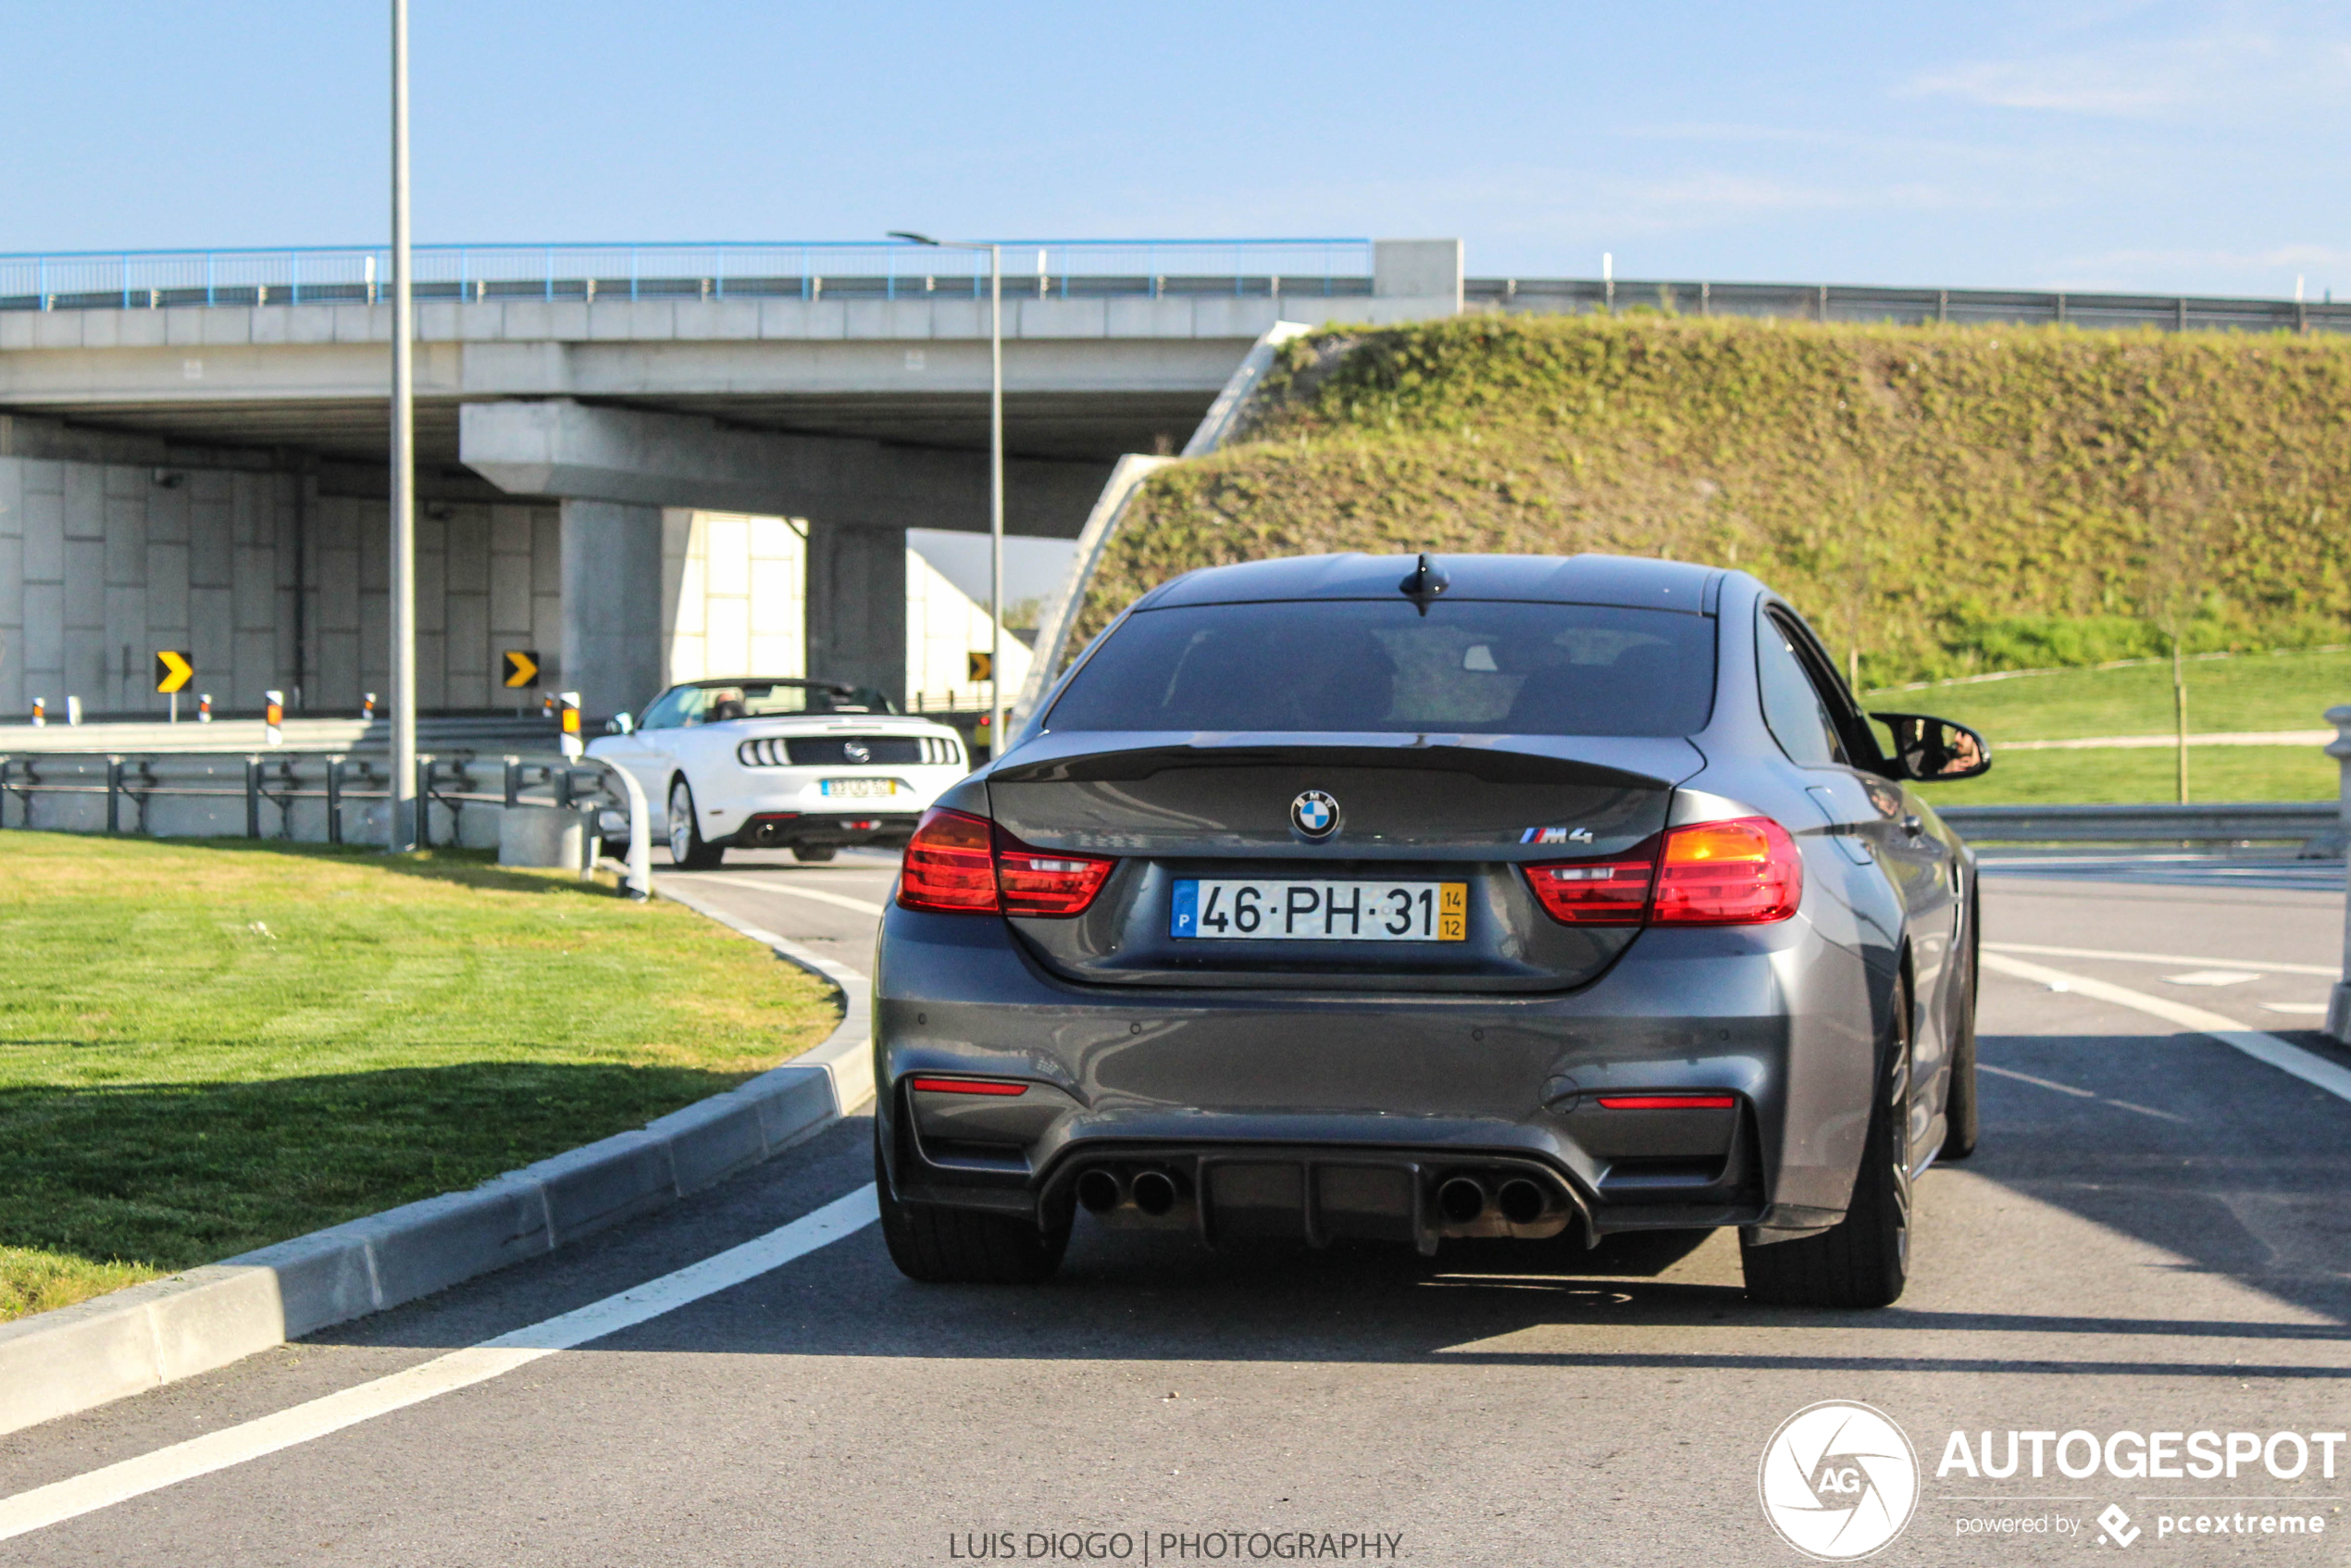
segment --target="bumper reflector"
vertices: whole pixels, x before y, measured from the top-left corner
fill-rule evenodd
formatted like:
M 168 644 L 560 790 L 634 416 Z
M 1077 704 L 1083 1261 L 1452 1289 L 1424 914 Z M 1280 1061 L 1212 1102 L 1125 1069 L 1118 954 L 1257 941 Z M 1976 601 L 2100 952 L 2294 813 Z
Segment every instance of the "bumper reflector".
M 1027 1085 L 989 1080 L 929 1076 L 915 1076 L 910 1080 L 910 1088 L 921 1091 L 994 1096 L 1015 1097 L 1026 1093 Z
M 1736 1099 L 1729 1095 L 1703 1094 L 1661 1094 L 1653 1095 L 1599 1096 L 1598 1104 L 1606 1110 L 1665 1110 L 1735 1109 Z

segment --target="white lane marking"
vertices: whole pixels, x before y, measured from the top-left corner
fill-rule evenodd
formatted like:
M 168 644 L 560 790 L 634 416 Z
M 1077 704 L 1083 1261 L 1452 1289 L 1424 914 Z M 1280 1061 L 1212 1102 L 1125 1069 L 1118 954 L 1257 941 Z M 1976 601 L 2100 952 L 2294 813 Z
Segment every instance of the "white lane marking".
M 1979 958 L 1984 968 L 2127 1007 L 2212 1038 L 2347 1102 L 2351 1102 L 2351 1071 L 2270 1034 L 2245 1029 L 2233 1020 L 2188 1004 L 2121 987 L 2103 980 L 2064 973 L 1992 951 L 1988 942 Z
M 2323 1015 L 2330 1010 L 2327 1003 L 2290 1002 L 2270 1002 L 2262 1004 L 2265 1010 L 2282 1014 L 2309 1015 Z
M 885 913 L 885 905 L 825 890 L 787 882 L 741 877 L 729 879 L 728 885 L 752 888 L 783 893 L 879 917 Z
M 2203 970 L 2164 977 L 2166 983 L 2182 986 L 2218 988 L 2245 983 L 2259 978 L 2257 974 L 2242 971 L 2218 970 Z
M 2093 1091 L 1979 1062 L 1978 1070 L 2075 1097 L 2092 1099 L 2115 1107 L 2158 1118 L 2185 1123 L 2187 1119 L 2169 1112 L 2098 1095 Z
M 2074 1097 L 2096 1099 L 2100 1098 L 2093 1091 L 1979 1062 L 1978 1070 Z
M 10 1538 L 202 1475 L 251 1461 L 501 1375 L 546 1356 L 633 1326 L 760 1276 L 862 1229 L 878 1218 L 876 1188 L 870 1184 L 781 1227 L 704 1260 L 584 1306 L 373 1381 L 0 1500 L 0 1539 Z
M 2289 963 L 2112 951 L 2023 943 L 1985 941 L 1982 945 L 1985 951 L 2047 956 L 2096 959 L 2155 964 L 2202 964 L 2270 973 L 2293 974 L 2339 977 L 2339 970 L 2333 966 L 2293 964 Z

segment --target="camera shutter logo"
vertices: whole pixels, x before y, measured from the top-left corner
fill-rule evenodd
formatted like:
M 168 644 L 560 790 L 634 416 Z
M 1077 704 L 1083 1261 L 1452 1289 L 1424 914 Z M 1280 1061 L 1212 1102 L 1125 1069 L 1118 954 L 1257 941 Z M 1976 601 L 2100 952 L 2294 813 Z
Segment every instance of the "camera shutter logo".
M 1919 1462 L 1907 1437 L 1892 1420 L 1870 1406 L 1842 1401 L 1825 1401 L 1805 1408 L 1783 1423 L 1765 1448 L 1759 1476 L 1759 1491 L 1765 1516 L 1784 1540 L 1803 1554 L 1822 1561 L 1843 1562 L 1868 1557 L 1897 1538 L 1909 1524 L 1919 1496 Z
M 1340 819 L 1339 805 L 1332 795 L 1320 790 L 1309 789 L 1296 796 L 1291 805 L 1289 815 L 1292 827 L 1301 837 L 1312 841 L 1319 841 L 1328 838 L 1337 830 Z

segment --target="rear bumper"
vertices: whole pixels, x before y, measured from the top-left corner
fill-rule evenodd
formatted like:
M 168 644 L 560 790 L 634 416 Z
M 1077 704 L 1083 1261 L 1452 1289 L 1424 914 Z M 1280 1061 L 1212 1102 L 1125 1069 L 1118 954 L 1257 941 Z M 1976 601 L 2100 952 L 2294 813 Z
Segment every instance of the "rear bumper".
M 1436 1235 L 1554 1234 L 1572 1219 L 1591 1232 L 1749 1224 L 1797 1229 L 1833 1222 L 1847 1202 L 1866 1125 L 1880 1004 L 1860 955 L 1824 941 L 1802 917 L 1770 927 L 1646 932 L 1603 977 L 1577 990 L 1541 996 L 1130 989 L 1075 985 L 1043 971 L 1001 920 L 889 910 L 876 975 L 875 1048 L 885 1162 L 899 1198 L 1036 1215 L 1068 1211 L 1088 1169 L 1123 1180 L 1157 1169 L 1181 1188 L 1183 1203 L 1154 1216 L 1124 1201 L 1101 1213 L 1111 1221 L 1191 1226 L 1213 1241 L 1233 1234 L 1385 1235 L 1431 1245 Z M 1535 1174 L 1549 1197 L 1535 1227 L 1449 1223 L 1437 1193 L 1454 1176 L 1497 1185 L 1513 1171 Z M 1016 1097 L 916 1093 L 906 1081 L 915 1074 L 971 1075 L 1026 1086 Z M 1601 1101 L 1703 1092 L 1733 1101 L 1726 1110 L 1611 1108 Z
M 909 841 L 921 812 L 868 810 L 843 809 L 809 812 L 778 810 L 755 812 L 723 841 L 731 848 L 780 848 L 798 844 L 902 846 Z

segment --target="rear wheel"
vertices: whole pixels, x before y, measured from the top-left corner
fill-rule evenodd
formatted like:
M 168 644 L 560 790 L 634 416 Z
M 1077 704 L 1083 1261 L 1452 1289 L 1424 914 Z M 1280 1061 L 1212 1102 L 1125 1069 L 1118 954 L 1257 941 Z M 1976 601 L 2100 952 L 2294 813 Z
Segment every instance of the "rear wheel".
M 691 788 L 682 776 L 673 780 L 667 803 L 667 837 L 673 862 L 683 869 L 705 869 L 721 865 L 725 852 L 724 846 L 709 843 L 701 836 Z
M 1909 999 L 1907 983 L 1897 996 L 1899 1037 L 1886 1053 L 1852 1196 L 1845 1219 L 1822 1234 L 1760 1246 L 1743 1233 L 1741 1249 L 1747 1292 L 1753 1300 L 1773 1305 L 1834 1308 L 1880 1308 L 1897 1300 L 1907 1284 L 1912 1199 L 1908 1134 L 1911 1053 L 1909 1025 Z
M 906 1276 L 924 1283 L 1034 1284 L 1048 1280 L 1058 1267 L 1070 1237 L 1067 1222 L 1049 1230 L 1013 1216 L 936 1206 L 901 1203 L 892 1195 L 881 1154 L 877 1126 L 876 1180 L 882 1231 L 892 1262 Z
M 835 860 L 838 846 L 827 844 L 797 844 L 791 847 L 795 860 L 804 863 L 821 863 Z

